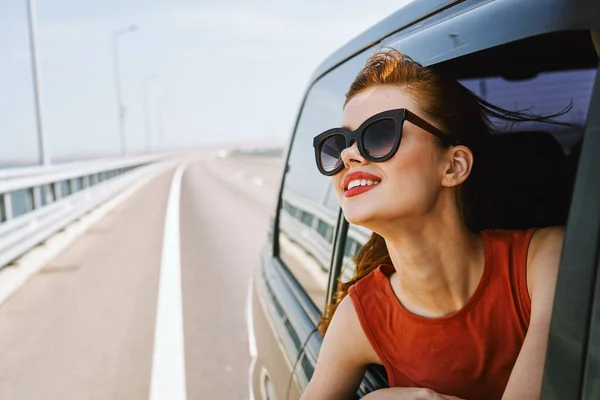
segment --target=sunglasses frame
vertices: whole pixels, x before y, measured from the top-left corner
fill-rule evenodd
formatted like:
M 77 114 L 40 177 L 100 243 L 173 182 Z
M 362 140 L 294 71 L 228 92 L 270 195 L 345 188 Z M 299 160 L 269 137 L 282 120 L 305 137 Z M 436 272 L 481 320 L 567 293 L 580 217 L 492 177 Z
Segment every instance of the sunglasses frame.
M 383 162 L 388 160 L 396 154 L 402 139 L 402 132 L 404 121 L 408 121 L 439 138 L 447 145 L 459 145 L 458 141 L 448 134 L 438 129 L 423 119 L 406 109 L 402 108 L 385 111 L 374 115 L 363 122 L 356 130 L 352 131 L 342 127 L 332 128 L 316 136 L 313 141 L 313 146 L 315 150 L 315 158 L 317 166 L 321 174 L 328 176 L 336 175 L 345 167 L 343 162 L 331 171 L 327 171 L 323 168 L 320 157 L 322 147 L 326 140 L 332 136 L 341 134 L 345 137 L 346 143 L 346 148 L 350 147 L 354 140 L 357 144 L 358 149 L 363 158 L 371 162 Z M 395 128 L 394 143 L 391 149 L 386 155 L 379 157 L 374 157 L 368 154 L 364 147 L 364 133 L 369 126 L 379 121 L 388 119 L 395 121 Z

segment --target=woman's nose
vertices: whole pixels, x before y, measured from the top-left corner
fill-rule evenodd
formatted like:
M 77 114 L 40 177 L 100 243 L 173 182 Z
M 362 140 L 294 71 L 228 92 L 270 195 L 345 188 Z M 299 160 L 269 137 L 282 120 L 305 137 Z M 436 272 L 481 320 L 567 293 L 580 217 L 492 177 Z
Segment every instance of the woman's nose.
M 346 168 L 348 168 L 354 164 L 364 165 L 369 162 L 361 155 L 356 142 L 354 142 L 351 146 L 343 150 L 341 154 L 342 161 L 343 161 Z

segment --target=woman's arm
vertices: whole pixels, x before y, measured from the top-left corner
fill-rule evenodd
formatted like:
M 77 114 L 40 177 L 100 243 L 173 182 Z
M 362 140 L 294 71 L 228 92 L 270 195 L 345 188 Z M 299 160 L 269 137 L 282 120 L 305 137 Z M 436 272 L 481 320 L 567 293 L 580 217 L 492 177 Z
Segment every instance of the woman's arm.
M 531 317 L 528 331 L 504 393 L 503 400 L 531 400 L 540 398 L 550 324 L 559 265 L 564 235 L 564 228 L 544 228 L 535 232 L 529 247 L 527 262 L 527 278 L 529 291 L 531 299 Z
M 316 368 L 309 384 L 302 396 L 301 400 L 336 400 L 353 398 L 360 384 L 367 366 L 371 362 L 370 355 L 374 353 L 363 331 L 350 297 L 346 296 L 338 306 L 327 331 L 320 352 Z

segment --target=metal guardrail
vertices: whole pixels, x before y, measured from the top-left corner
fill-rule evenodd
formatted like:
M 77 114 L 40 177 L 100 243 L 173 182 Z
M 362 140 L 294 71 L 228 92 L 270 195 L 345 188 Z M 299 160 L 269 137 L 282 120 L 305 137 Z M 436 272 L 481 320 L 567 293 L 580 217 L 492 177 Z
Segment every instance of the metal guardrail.
M 323 272 L 327 272 L 330 264 L 333 241 L 333 232 L 337 223 L 337 211 L 329 208 L 307 197 L 289 191 L 284 194 L 280 228 L 290 239 L 294 241 L 315 259 L 316 263 L 320 266 Z M 354 225 L 349 229 L 344 260 L 349 265 L 344 271 L 344 278 L 350 278 L 354 272 L 354 268 L 351 258 L 368 239 L 372 232 L 362 227 Z
M 0 181 L 8 179 L 21 178 L 30 176 L 34 176 L 71 170 L 76 172 L 79 168 L 86 167 L 91 167 L 95 164 L 102 166 L 112 162 L 124 161 L 122 158 L 101 158 L 96 160 L 58 163 L 60 164 L 53 164 L 49 166 L 29 166 L 9 168 L 4 168 L 0 169 Z M 136 159 L 141 158 L 153 158 L 153 156 L 146 156 L 142 157 L 136 157 Z
M 152 170 L 159 167 L 158 161 L 167 159 L 168 155 L 155 155 L 114 160 L 100 160 L 88 162 L 73 163 L 51 167 L 35 167 L 1 171 L 0 176 L 0 269 L 89 211 L 109 199 Z
M 227 156 L 231 157 L 248 156 L 264 157 L 283 158 L 286 150 L 283 146 L 263 147 L 257 146 L 255 147 L 249 146 L 245 147 L 235 148 L 225 152 Z

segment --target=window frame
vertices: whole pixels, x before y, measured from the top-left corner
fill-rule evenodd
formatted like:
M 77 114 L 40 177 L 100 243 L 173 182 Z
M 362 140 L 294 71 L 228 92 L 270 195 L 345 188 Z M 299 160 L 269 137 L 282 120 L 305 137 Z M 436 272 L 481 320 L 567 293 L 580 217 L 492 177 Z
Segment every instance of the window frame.
M 569 211 L 554 303 L 542 390 L 542 399 L 551 399 L 580 398 L 590 378 L 585 378 L 587 353 L 591 333 L 600 329 L 591 325 L 594 308 L 599 308 L 594 303 L 594 294 L 598 272 L 600 233 L 600 187 L 597 183 L 600 176 L 600 159 L 594 151 L 600 149 L 600 66 L 596 75 L 588 113 L 571 206 Z M 600 293 L 596 292 L 596 303 L 600 303 Z
M 595 294 L 590 321 L 590 331 L 588 337 L 587 353 L 585 363 L 585 371 L 583 379 L 583 398 L 588 399 L 595 399 L 600 398 L 600 385 L 598 385 L 598 380 L 600 376 L 600 272 L 600 259 L 596 267 L 596 275 Z

